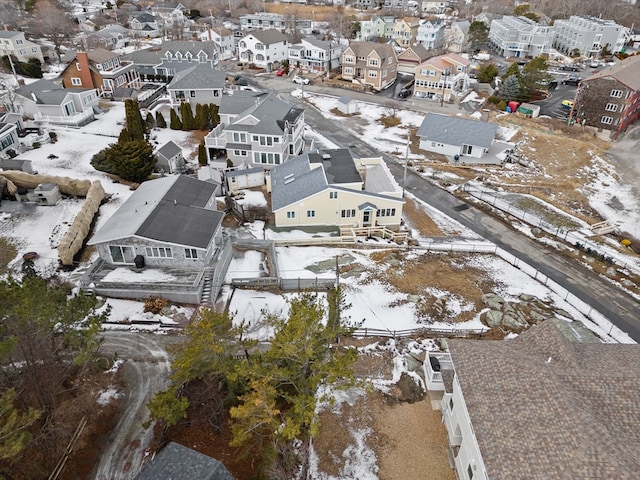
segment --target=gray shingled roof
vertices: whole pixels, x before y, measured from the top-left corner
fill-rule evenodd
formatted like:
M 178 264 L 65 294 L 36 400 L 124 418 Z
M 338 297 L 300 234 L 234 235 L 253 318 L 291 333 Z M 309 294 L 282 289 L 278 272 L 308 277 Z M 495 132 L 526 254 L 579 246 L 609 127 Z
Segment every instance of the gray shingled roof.
M 468 145 L 485 148 L 490 147 L 494 139 L 499 126 L 497 125 L 485 122 L 432 113 L 427 113 L 423 121 L 418 130 L 417 135 L 426 140 L 456 146 Z
M 291 159 L 284 163 L 270 169 L 272 192 L 272 211 L 276 211 L 328 188 L 327 180 L 323 169 L 319 168 L 311 169 L 307 154 Z
M 262 43 L 266 45 L 269 45 L 282 42 L 289 42 L 289 37 L 278 30 L 274 29 L 268 29 L 266 30 L 255 30 L 248 33 L 248 35 L 251 35 L 257 39 Z
M 448 340 L 449 349 L 471 422 L 486 468 L 488 478 L 517 480 L 636 479 L 640 470 L 640 381 L 640 345 L 581 343 L 571 337 L 573 328 L 557 318 L 537 325 L 513 340 L 497 341 Z
M 0 30 L 0 39 L 10 39 L 16 36 L 20 35 L 21 32 L 8 30 Z
M 169 141 L 157 150 L 157 155 L 161 155 L 166 158 L 169 159 L 182 152 L 182 149 L 176 144 L 172 141 Z
M 586 78 L 583 82 L 588 82 L 594 80 L 605 78 L 614 78 L 630 88 L 634 90 L 640 90 L 640 56 L 634 55 L 616 63 L 616 64 L 603 69 Z
M 90 61 L 96 63 L 101 64 L 114 58 L 120 57 L 119 55 L 105 49 L 101 48 L 95 48 L 87 52 L 87 55 Z
M 71 89 L 65 89 L 56 83 L 52 81 L 44 79 L 40 79 L 35 82 L 22 86 L 16 90 L 16 94 L 33 101 L 35 96 L 35 100 L 37 104 L 46 105 L 60 105 L 67 97 L 68 93 L 78 93 L 92 89 L 81 89 L 77 88 Z
M 334 185 L 344 183 L 362 182 L 362 178 L 355 165 L 355 163 L 350 151 L 346 148 L 339 149 L 323 150 L 316 152 L 312 152 L 308 154 L 308 159 L 311 164 L 322 164 L 328 183 Z
M 222 96 L 221 99 L 219 109 L 218 111 L 220 115 L 238 115 L 253 107 L 269 94 L 262 92 L 255 92 L 247 90 L 236 90 L 231 94 Z
M 209 58 L 213 58 L 216 47 L 215 42 L 211 41 L 167 41 L 159 45 L 155 45 L 149 48 L 138 50 L 122 56 L 124 58 L 131 61 L 137 65 L 150 65 L 154 66 L 159 64 L 163 60 L 166 53 L 168 51 L 175 55 L 178 51 L 184 56 L 189 51 L 194 59 L 195 59 L 200 51 L 203 51 L 209 55 Z
M 222 71 L 216 68 L 211 68 L 210 63 L 200 63 L 175 74 L 172 80 L 167 86 L 167 90 L 184 90 L 191 89 L 195 90 L 202 89 L 222 89 L 225 85 L 226 74 Z
M 149 462 L 135 478 L 135 480 L 235 480 L 222 462 L 184 446 L 174 442 L 170 442 Z
M 376 51 L 381 58 L 385 59 L 391 56 L 395 58 L 395 53 L 392 46 L 388 44 L 383 44 L 372 42 L 365 42 L 351 41 L 348 48 L 351 49 L 356 57 L 367 57 L 372 51 Z
M 258 105 L 254 105 L 240 115 L 237 121 L 227 129 L 236 130 L 243 126 L 249 126 L 245 130 L 251 133 L 269 135 L 281 135 L 285 127 L 285 122 L 294 123 L 299 116 L 303 114 L 304 110 L 292 107 L 292 105 L 282 99 L 275 93 L 271 93 L 262 100 Z M 252 121 L 248 121 L 248 117 L 253 117 Z
M 88 243 L 93 245 L 136 236 L 174 244 L 205 248 L 209 243 L 221 223 L 224 215 L 220 212 L 203 208 L 215 192 L 216 185 L 184 176 L 171 176 L 144 182 L 92 238 Z
M 144 12 L 134 17 L 138 22 L 143 23 L 151 23 L 155 21 L 156 17 L 148 12 Z

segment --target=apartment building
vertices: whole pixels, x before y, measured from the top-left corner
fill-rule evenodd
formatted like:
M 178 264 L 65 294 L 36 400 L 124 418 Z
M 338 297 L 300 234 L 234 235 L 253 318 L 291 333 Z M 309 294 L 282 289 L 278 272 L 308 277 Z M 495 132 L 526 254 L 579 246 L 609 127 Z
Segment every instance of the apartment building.
M 554 45 L 556 49 L 568 54 L 576 52 L 585 57 L 597 57 L 605 45 L 613 54 L 621 51 L 630 37 L 630 30 L 610 20 L 604 20 L 599 18 L 583 16 L 572 16 L 568 19 L 557 19 L 554 24 L 555 36 Z
M 555 36 L 555 31 L 553 27 L 540 24 L 528 18 L 520 16 L 518 17 L 505 15 L 500 19 L 495 19 L 491 21 L 489 34 L 489 41 L 493 49 L 500 55 L 506 57 L 537 57 L 543 54 L 548 54 L 553 44 Z

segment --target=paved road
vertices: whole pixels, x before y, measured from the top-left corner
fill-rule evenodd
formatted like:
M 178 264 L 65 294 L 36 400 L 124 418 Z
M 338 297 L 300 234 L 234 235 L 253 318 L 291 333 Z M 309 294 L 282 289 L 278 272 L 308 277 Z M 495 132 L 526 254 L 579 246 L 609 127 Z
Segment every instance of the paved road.
M 123 400 L 120 407 L 121 414 L 118 423 L 112 432 L 103 452 L 94 477 L 97 480 L 127 480 L 135 478 L 141 468 L 145 452 L 152 440 L 153 428 L 144 429 L 142 425 L 148 418 L 148 411 L 146 405 L 153 395 L 167 385 L 170 366 L 169 357 L 164 346 L 168 338 L 130 332 L 103 332 L 104 340 L 100 348 L 101 354 L 111 357 L 117 353 L 119 358 L 126 359 L 121 367 L 121 373 L 126 382 L 126 396 Z
M 640 319 L 638 315 L 640 303 L 581 264 L 513 229 L 508 225 L 471 205 L 463 210 L 455 209 L 466 203 L 447 191 L 434 185 L 409 169 L 407 175 L 406 189 L 417 197 L 535 268 L 601 313 L 623 331 L 629 334 L 635 341 L 640 342 Z M 305 114 L 305 120 L 311 127 L 320 131 L 329 139 L 342 146 L 349 146 L 358 155 L 380 155 L 366 143 L 366 139 L 360 139 L 343 129 L 336 129 L 333 122 L 324 118 L 319 112 L 309 108 Z M 390 169 L 399 183 L 403 181 L 403 166 L 393 157 L 384 155 Z

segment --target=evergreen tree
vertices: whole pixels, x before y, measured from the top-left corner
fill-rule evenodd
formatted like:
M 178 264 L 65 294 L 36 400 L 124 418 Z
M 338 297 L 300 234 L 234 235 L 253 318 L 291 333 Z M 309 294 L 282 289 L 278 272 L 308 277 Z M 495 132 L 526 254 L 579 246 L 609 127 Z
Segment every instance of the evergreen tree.
M 148 112 L 146 117 L 145 120 L 146 127 L 146 131 L 149 132 L 155 127 L 155 120 L 152 113 Z
M 214 128 L 216 126 L 220 123 L 219 111 L 219 109 L 218 105 L 214 104 L 210 104 L 209 107 L 209 115 L 210 121 Z
M 180 119 L 174 109 L 170 109 L 170 129 L 175 130 L 182 130 L 183 125 Z
M 181 110 L 182 130 L 195 130 L 195 121 L 190 103 L 188 102 L 182 102 L 180 109 Z
M 494 78 L 500 73 L 496 65 L 492 63 L 483 66 L 480 70 L 478 76 L 478 83 L 489 83 L 493 82 Z
M 125 102 L 125 125 L 130 134 L 132 140 L 140 140 L 144 139 L 144 134 L 147 133 L 146 125 L 143 120 L 140 111 L 138 101 L 127 99 Z
M 118 143 L 122 143 L 131 141 L 133 140 L 131 135 L 128 129 L 126 127 L 121 130 L 121 131 L 118 138 Z
M 548 65 L 546 59 L 542 55 L 529 61 L 522 69 L 522 85 L 526 88 L 530 90 L 538 89 L 543 87 L 553 80 L 553 76 L 548 73 Z
M 503 100 L 507 102 L 513 100 L 520 101 L 522 98 L 522 88 L 518 79 L 515 75 L 513 75 L 506 78 L 499 93 L 498 97 Z
M 472 21 L 470 24 L 467 37 L 471 52 L 474 53 L 478 49 L 485 45 L 488 41 L 489 30 L 487 26 L 484 22 L 480 21 Z
M 167 126 L 166 121 L 162 113 L 158 110 L 156 113 L 156 124 L 158 128 L 166 128 Z
M 208 126 L 209 122 L 209 114 L 207 105 L 197 104 L 196 107 L 195 125 L 196 129 L 201 130 L 206 130 Z
M 17 394 L 13 388 L 9 388 L 0 394 L 0 459 L 5 460 L 13 458 L 20 454 L 25 448 L 32 437 L 31 433 L 25 430 L 41 417 L 41 412 L 37 409 L 28 407 L 26 411 L 17 410 L 15 403 Z
M 204 145 L 204 141 L 199 144 L 198 149 L 198 161 L 200 165 L 207 165 L 208 161 L 205 144 Z
M 516 62 L 513 62 L 507 69 L 505 73 L 502 77 L 502 81 L 506 80 L 509 76 L 516 76 L 516 77 L 520 82 L 522 74 L 520 67 Z
M 126 180 L 139 183 L 144 181 L 148 178 L 156 164 L 156 158 L 153 152 L 153 148 L 146 140 L 137 140 L 126 142 L 113 144 L 106 150 L 106 160 L 111 166 L 114 173 Z

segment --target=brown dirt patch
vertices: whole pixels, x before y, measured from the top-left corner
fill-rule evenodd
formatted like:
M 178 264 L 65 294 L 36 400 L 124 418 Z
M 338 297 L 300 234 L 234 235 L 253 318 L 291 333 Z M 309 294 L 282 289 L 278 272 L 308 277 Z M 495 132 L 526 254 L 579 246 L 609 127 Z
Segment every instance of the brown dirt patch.
M 405 198 L 405 203 L 403 207 L 403 215 L 408 225 L 419 232 L 423 236 L 443 236 L 445 235 L 440 228 L 428 215 L 422 207 L 413 200 L 409 198 Z

